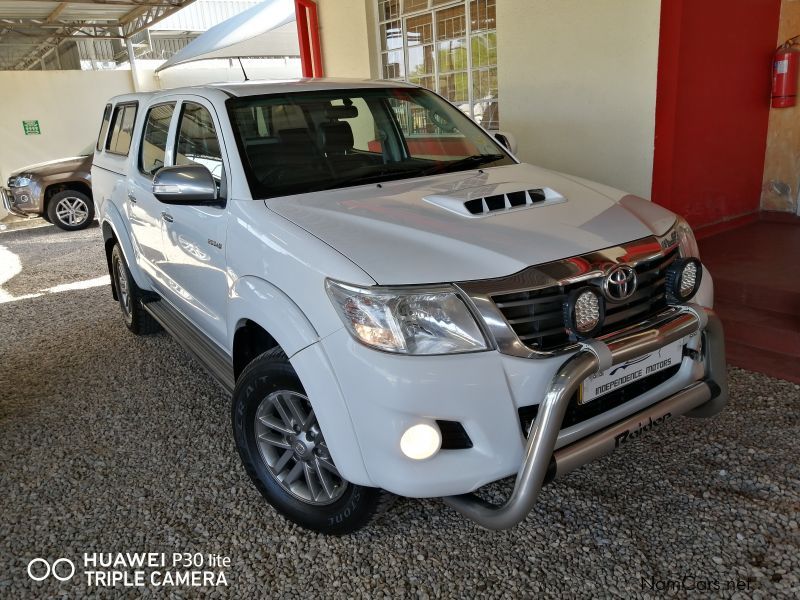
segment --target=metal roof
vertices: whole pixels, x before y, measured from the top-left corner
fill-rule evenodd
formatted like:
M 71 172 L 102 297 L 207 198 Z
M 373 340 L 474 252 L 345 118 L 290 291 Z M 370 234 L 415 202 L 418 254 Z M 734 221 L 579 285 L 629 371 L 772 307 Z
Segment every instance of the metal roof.
M 345 78 L 295 78 L 282 80 L 253 80 L 245 82 L 230 82 L 209 84 L 146 92 L 130 93 L 113 97 L 110 102 L 114 103 L 132 100 L 139 100 L 152 99 L 156 103 L 161 97 L 179 95 L 195 95 L 204 91 L 208 94 L 208 90 L 219 90 L 229 97 L 242 97 L 290 93 L 320 91 L 341 91 L 384 88 L 393 89 L 401 88 L 408 89 L 420 89 L 417 85 L 399 81 Z
M 351 78 L 297 78 L 282 80 L 253 80 L 245 82 L 218 83 L 205 86 L 197 86 L 219 89 L 233 96 L 240 97 L 285 93 L 312 91 L 328 91 L 381 88 L 405 88 L 412 89 L 420 87 L 410 83 L 384 80 L 361 79 Z
M 64 40 L 89 39 L 122 39 L 132 36 L 191 4 L 194 0 L 30 0 L 0 0 L 0 70 L 23 70 L 38 65 L 39 60 Z

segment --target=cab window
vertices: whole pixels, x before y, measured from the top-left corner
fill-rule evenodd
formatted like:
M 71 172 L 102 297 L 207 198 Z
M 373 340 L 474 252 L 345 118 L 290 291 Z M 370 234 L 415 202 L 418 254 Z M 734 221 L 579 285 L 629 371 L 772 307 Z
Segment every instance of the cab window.
M 219 141 L 212 118 L 208 110 L 201 105 L 191 102 L 184 102 L 182 106 L 176 139 L 174 165 L 181 165 L 199 164 L 208 168 L 217 182 L 221 198 L 225 198 L 224 189 L 224 169 Z
M 107 104 L 104 111 L 101 127 L 98 137 L 96 145 L 96 150 L 102 150 L 104 142 L 108 132 L 111 114 L 111 104 Z
M 151 177 L 161 168 L 165 165 L 166 148 L 170 124 L 175 107 L 175 103 L 167 103 L 151 107 L 148 111 L 144 126 L 140 151 L 139 164 L 140 171 L 147 176 Z
M 106 144 L 106 150 L 112 153 L 127 156 L 130 148 L 137 107 L 137 103 L 129 103 L 125 104 L 118 104 L 114 109 L 111 121 L 111 134 Z

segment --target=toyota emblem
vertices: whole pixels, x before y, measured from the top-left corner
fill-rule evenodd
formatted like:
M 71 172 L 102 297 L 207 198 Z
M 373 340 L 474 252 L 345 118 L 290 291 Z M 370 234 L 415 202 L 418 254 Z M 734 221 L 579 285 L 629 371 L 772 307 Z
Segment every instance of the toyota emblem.
M 620 302 L 628 299 L 635 293 L 637 286 L 637 276 L 635 271 L 630 265 L 618 265 L 609 272 L 604 279 L 603 284 L 604 293 L 609 300 L 613 302 Z

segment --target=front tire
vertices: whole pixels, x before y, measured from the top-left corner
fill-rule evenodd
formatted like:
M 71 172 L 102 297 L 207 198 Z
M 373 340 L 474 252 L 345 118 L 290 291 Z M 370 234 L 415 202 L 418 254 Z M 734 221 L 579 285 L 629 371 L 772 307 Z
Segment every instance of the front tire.
M 47 211 L 48 220 L 55 225 L 63 230 L 72 231 L 80 230 L 88 227 L 94 218 L 95 214 L 93 201 L 85 194 L 76 191 L 66 190 L 53 195 L 48 202 Z
M 154 333 L 161 330 L 159 323 L 146 311 L 142 305 L 143 294 L 131 275 L 119 244 L 115 244 L 111 253 L 111 273 L 112 281 L 123 316 L 126 325 L 130 331 L 137 335 L 144 335 Z
M 264 498 L 283 516 L 305 528 L 327 534 L 341 535 L 353 532 L 365 526 L 375 514 L 380 502 L 381 490 L 352 484 L 343 479 L 336 468 L 310 403 L 297 375 L 280 347 L 261 354 L 247 366 L 239 377 L 233 395 L 232 416 L 234 437 L 241 460 L 249 476 Z

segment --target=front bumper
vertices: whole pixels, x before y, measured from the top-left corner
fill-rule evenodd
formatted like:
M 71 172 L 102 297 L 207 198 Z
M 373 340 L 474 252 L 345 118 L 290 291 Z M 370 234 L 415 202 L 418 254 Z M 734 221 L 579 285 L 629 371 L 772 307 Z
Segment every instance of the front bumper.
M 512 527 L 525 519 L 535 503 L 542 486 L 549 480 L 613 451 L 631 437 L 635 436 L 668 418 L 683 414 L 699 417 L 709 417 L 719 412 L 727 402 L 727 377 L 725 369 L 724 338 L 721 323 L 713 311 L 692 305 L 656 324 L 615 335 L 602 341 L 594 340 L 585 345 L 564 363 L 553 378 L 528 437 L 524 459 L 517 473 L 514 489 L 510 497 L 501 505 L 492 504 L 472 494 L 445 497 L 444 501 L 465 516 L 488 529 L 502 529 Z M 557 438 L 570 399 L 582 381 L 594 373 L 656 349 L 698 331 L 704 331 L 703 348 L 706 366 L 704 378 L 620 422 L 569 445 L 556 450 Z
M 10 189 L 2 188 L 0 186 L 0 199 L 6 211 L 17 216 L 25 217 L 33 216 L 18 206 L 14 194 Z
M 320 422 L 337 466 L 345 479 L 356 484 L 379 487 L 401 496 L 420 497 L 456 496 L 473 491 L 489 483 L 518 473 L 527 451 L 521 416 L 526 407 L 538 406 L 569 358 L 562 356 L 529 359 L 505 355 L 495 351 L 443 356 L 404 356 L 376 351 L 359 344 L 342 328 L 313 345 L 297 353 L 291 359 L 314 404 L 320 406 Z M 719 338 L 705 331 L 707 310 L 685 308 L 674 308 L 619 334 L 639 340 L 673 319 L 699 314 L 692 326 L 680 329 L 694 333 L 685 346 L 695 355 L 683 357 L 674 375 L 645 389 L 632 398 L 593 417 L 559 430 L 550 454 L 612 426 L 708 378 L 708 365 L 712 360 L 724 363 L 724 349 L 717 343 L 701 345 L 701 337 Z M 436 427 L 439 420 L 460 422 L 473 443 L 471 448 L 442 450 L 432 457 L 418 462 L 402 455 L 399 442 L 406 429 L 422 422 Z M 647 346 L 635 345 L 634 351 L 644 355 Z M 711 289 L 707 290 L 703 303 L 710 304 Z M 323 408 L 335 405 L 337 409 L 322 415 Z M 633 354 L 616 352 L 619 361 Z

